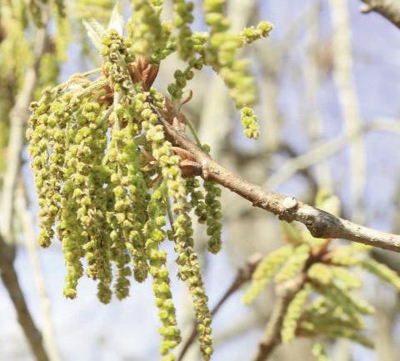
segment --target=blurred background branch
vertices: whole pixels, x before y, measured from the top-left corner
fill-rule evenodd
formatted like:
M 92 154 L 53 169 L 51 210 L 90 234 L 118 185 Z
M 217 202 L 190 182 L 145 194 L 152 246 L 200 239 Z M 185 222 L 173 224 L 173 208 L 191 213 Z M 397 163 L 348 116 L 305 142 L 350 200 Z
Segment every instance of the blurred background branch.
M 20 284 L 18 274 L 14 266 L 16 248 L 13 228 L 16 217 L 15 210 L 15 203 L 18 177 L 21 171 L 22 153 L 25 142 L 25 128 L 29 113 L 29 105 L 33 99 L 33 95 L 39 81 L 39 70 L 47 44 L 48 39 L 47 26 L 42 26 L 36 30 L 33 45 L 33 64 L 26 69 L 20 92 L 16 95 L 15 103 L 10 112 L 9 122 L 10 126 L 6 160 L 6 168 L 1 191 L 0 255 L 0 272 L 3 283 L 8 292 L 14 306 L 18 320 L 28 341 L 35 359 L 39 361 L 48 361 L 52 360 L 48 355 L 44 345 L 42 334 L 36 325 L 34 319 L 29 310 L 25 296 Z M 48 20 L 48 8 L 44 5 L 42 15 L 42 20 L 45 25 Z

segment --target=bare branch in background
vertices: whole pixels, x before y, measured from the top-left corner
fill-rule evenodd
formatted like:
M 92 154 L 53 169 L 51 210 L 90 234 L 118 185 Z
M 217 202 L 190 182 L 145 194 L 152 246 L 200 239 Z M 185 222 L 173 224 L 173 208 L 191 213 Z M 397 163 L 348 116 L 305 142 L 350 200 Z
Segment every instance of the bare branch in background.
M 256 254 L 250 258 L 245 266 L 239 269 L 237 274 L 234 280 L 230 286 L 220 299 L 215 307 L 211 311 L 211 315 L 215 315 L 232 295 L 241 288 L 241 286 L 250 280 L 255 269 L 261 260 L 261 254 Z M 182 361 L 188 350 L 192 344 L 195 340 L 197 333 L 196 324 L 194 324 L 192 331 L 190 335 L 184 345 L 178 357 L 177 361 Z
M 282 57 L 282 53 L 278 47 L 273 43 L 271 39 L 267 39 L 268 42 L 264 41 L 256 44 L 255 49 L 255 54 L 257 61 L 260 65 L 262 73 L 262 80 L 259 85 L 260 89 L 259 101 L 261 109 L 260 126 L 260 141 L 268 152 L 274 152 L 279 146 L 281 138 L 280 129 L 281 115 L 278 106 L 279 91 L 278 80 L 284 63 Z M 268 57 L 264 56 L 266 52 L 270 55 Z
M 288 180 L 298 172 L 308 168 L 325 160 L 343 148 L 350 141 L 359 136 L 359 131 L 352 134 L 346 134 L 316 146 L 307 152 L 294 158 L 288 160 L 273 174 L 269 177 L 265 185 L 268 189 L 275 189 Z
M 291 24 L 282 40 L 279 44 L 274 43 L 272 37 L 261 42 L 254 43 L 255 57 L 260 66 L 263 78 L 259 85 L 260 89 L 259 101 L 261 109 L 261 116 L 259 120 L 261 130 L 260 139 L 265 145 L 268 151 L 273 152 L 280 146 L 282 136 L 280 128 L 284 120 L 279 109 L 280 81 L 281 76 L 286 70 L 284 67 L 287 55 L 295 45 L 299 36 L 304 29 L 304 23 L 306 23 L 310 15 L 315 11 L 313 7 L 304 14 L 299 15 L 297 19 Z
M 348 8 L 348 2 L 341 0 L 330 0 L 333 30 L 332 34 L 333 42 L 333 73 L 337 86 L 344 119 L 344 125 L 346 134 L 352 134 L 359 131 L 362 127 L 362 121 L 360 117 L 356 88 L 354 83 L 351 31 Z M 355 138 L 350 147 L 350 187 L 351 191 L 350 208 L 354 218 L 359 222 L 363 222 L 365 218 L 364 209 L 364 197 L 366 173 L 366 165 L 364 143 L 362 136 Z
M 38 29 L 35 35 L 34 52 L 34 61 L 32 66 L 27 69 L 21 90 L 17 97 L 16 102 L 10 113 L 10 132 L 7 150 L 6 169 L 1 197 L 1 205 L 2 217 L 0 227 L 0 275 L 5 287 L 9 294 L 16 311 L 18 320 L 31 348 L 34 356 L 37 361 L 46 361 L 50 360 L 43 345 L 42 335 L 36 326 L 33 318 L 30 313 L 22 290 L 18 280 L 18 276 L 14 267 L 15 251 L 15 247 L 12 242 L 13 238 L 12 231 L 14 208 L 14 200 L 17 181 L 21 165 L 21 155 L 24 143 L 25 124 L 28 118 L 28 109 L 38 82 L 38 70 L 45 50 L 47 39 L 47 29 L 44 27 Z
M 364 132 L 371 131 L 379 131 L 392 133 L 396 135 L 400 135 L 400 125 L 397 120 L 385 119 L 382 118 L 364 125 L 361 129 L 358 129 L 351 133 L 344 134 L 336 138 L 329 140 L 322 144 L 318 145 L 314 148 L 303 154 L 288 160 L 273 174 L 269 178 L 265 184 L 266 187 L 270 189 L 275 189 L 288 180 L 297 173 L 313 166 L 333 155 L 349 143 L 361 136 Z
M 321 238 L 340 238 L 365 244 L 384 249 L 400 252 L 400 236 L 365 227 L 360 225 L 333 215 L 304 203 L 292 197 L 264 190 L 259 186 L 246 181 L 239 176 L 231 172 L 216 162 L 207 154 L 201 150 L 183 133 L 175 129 L 160 116 L 159 119 L 172 139 L 175 144 L 190 152 L 195 160 L 201 165 L 203 178 L 212 180 L 236 193 L 249 201 L 256 207 L 263 209 L 276 215 L 280 219 L 288 222 L 297 221 L 303 223 L 314 237 Z M 153 111 L 158 112 L 155 107 Z
M 320 88 L 320 83 L 321 73 L 315 52 L 318 47 L 320 41 L 319 36 L 321 8 L 321 1 L 317 0 L 311 9 L 308 21 L 309 25 L 308 48 L 306 62 L 304 70 L 305 96 L 307 100 L 303 103 L 309 106 L 306 122 L 308 137 L 313 148 L 324 142 L 323 135 L 323 123 L 318 100 L 318 96 Z M 328 161 L 324 160 L 315 166 L 316 179 L 320 188 L 323 187 L 333 193 L 333 182 Z
M 59 361 L 62 359 L 57 345 L 51 312 L 50 302 L 46 288 L 44 277 L 40 263 L 39 254 L 37 248 L 38 247 L 35 235 L 34 224 L 31 212 L 29 210 L 26 190 L 21 180 L 17 191 L 17 195 L 15 203 L 16 211 L 20 219 L 23 237 L 33 268 L 33 273 L 35 280 L 39 298 L 43 321 L 43 338 L 45 346 L 51 361 Z
M 278 286 L 276 290 L 278 297 L 274 303 L 274 307 L 266 328 L 264 336 L 259 345 L 259 350 L 254 360 L 257 361 L 263 361 L 267 359 L 275 348 L 280 343 L 281 339 L 280 334 L 284 318 L 290 303 L 295 295 L 303 286 L 305 279 L 304 274 L 299 274 L 298 276 Z
M 34 321 L 30 313 L 23 293 L 18 280 L 18 276 L 13 264 L 14 256 L 14 252 L 13 248 L 8 246 L 1 234 L 0 235 L 0 276 L 9 294 L 15 309 L 19 323 L 28 341 L 36 361 L 50 361 L 44 348 L 42 335 L 36 326 Z
M 372 11 L 376 12 L 380 14 L 400 29 L 400 2 L 397 0 L 361 0 L 365 3 L 361 8 L 361 12 L 366 13 L 372 12 Z
M 24 143 L 25 125 L 29 115 L 29 105 L 32 101 L 33 93 L 36 87 L 38 80 L 38 71 L 46 46 L 47 32 L 45 27 L 37 30 L 35 37 L 34 57 L 35 57 L 33 65 L 27 69 L 21 90 L 17 97 L 16 102 L 10 113 L 10 132 L 7 150 L 6 169 L 1 197 L 1 206 L 2 221 L 0 227 L 0 231 L 5 241 L 12 240 L 12 223 L 14 202 L 13 201 L 17 180 L 21 164 L 21 155 Z

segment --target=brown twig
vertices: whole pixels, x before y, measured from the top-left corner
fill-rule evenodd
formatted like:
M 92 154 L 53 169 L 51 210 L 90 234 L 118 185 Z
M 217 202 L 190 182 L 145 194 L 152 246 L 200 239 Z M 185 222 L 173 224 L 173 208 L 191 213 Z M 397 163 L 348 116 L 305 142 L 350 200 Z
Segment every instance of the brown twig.
M 261 254 L 256 254 L 250 257 L 245 266 L 239 269 L 237 274 L 231 285 L 229 287 L 218 302 L 211 311 L 211 315 L 214 316 L 221 308 L 224 304 L 235 292 L 241 288 L 241 286 L 250 280 L 255 269 L 261 260 Z M 182 361 L 187 352 L 194 341 L 197 335 L 196 322 L 193 326 L 192 332 L 186 341 L 177 359 L 178 361 Z
M 297 221 L 303 223 L 314 237 L 319 238 L 339 238 L 361 243 L 384 249 L 400 252 L 400 236 L 372 229 L 341 218 L 304 203 L 294 198 L 277 193 L 264 190 L 259 186 L 251 183 L 243 179 L 239 176 L 228 170 L 215 161 L 198 147 L 182 132 L 176 129 L 162 118 L 156 107 L 152 108 L 159 114 L 159 121 L 163 124 L 174 144 L 190 152 L 195 160 L 202 166 L 202 178 L 212 180 L 232 191 L 251 202 L 254 206 L 265 210 L 276 215 L 280 219 L 288 222 Z
M 361 12 L 365 13 L 369 13 L 373 11 L 380 14 L 400 29 L 400 2 L 397 0 L 361 0 L 365 3 L 361 8 Z
M 23 293 L 19 282 L 17 273 L 13 265 L 14 255 L 14 249 L 7 244 L 0 233 L 0 276 L 9 294 L 16 311 L 18 320 L 33 352 L 34 356 L 37 361 L 49 361 L 49 359 L 44 348 L 42 336 L 41 332 L 38 330 L 30 313 Z
M 296 277 L 278 286 L 276 290 L 278 298 L 274 303 L 274 306 L 263 337 L 259 345 L 259 349 L 254 361 L 263 361 L 267 359 L 275 348 L 281 341 L 280 331 L 281 331 L 284 318 L 289 305 L 295 295 L 302 287 L 306 278 L 302 272 Z
M 37 361 L 48 361 L 49 359 L 44 347 L 41 333 L 36 326 L 27 306 L 25 298 L 19 282 L 17 273 L 14 267 L 15 251 L 12 230 L 14 207 L 14 199 L 17 180 L 21 164 L 21 155 L 24 143 L 24 138 L 25 124 L 28 118 L 28 108 L 38 81 L 38 72 L 42 58 L 43 53 L 45 52 L 48 35 L 45 26 L 37 31 L 34 48 L 34 63 L 27 69 L 22 86 L 15 103 L 10 113 L 10 130 L 6 161 L 7 169 L 5 174 L 1 197 L 1 207 L 2 215 L 0 231 L 0 276 L 9 294 L 16 311 L 17 317 L 20 324 L 31 348 L 34 356 Z M 47 20 L 47 6 L 43 13 L 44 20 Z

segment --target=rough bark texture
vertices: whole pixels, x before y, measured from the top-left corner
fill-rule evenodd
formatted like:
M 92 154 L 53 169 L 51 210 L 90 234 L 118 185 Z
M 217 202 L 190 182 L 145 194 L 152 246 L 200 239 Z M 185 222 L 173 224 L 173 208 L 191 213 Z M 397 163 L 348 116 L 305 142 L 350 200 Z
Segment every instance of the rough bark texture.
M 264 190 L 259 186 L 251 183 L 243 179 L 239 176 L 228 170 L 216 162 L 207 154 L 200 149 L 183 133 L 175 129 L 168 123 L 160 117 L 160 120 L 163 124 L 176 145 L 190 152 L 195 160 L 202 166 L 202 178 L 213 180 L 228 189 L 236 193 L 251 202 L 253 206 L 261 208 L 276 215 L 281 220 L 289 222 L 296 221 L 303 223 L 314 237 L 321 238 L 340 238 L 365 244 L 384 249 L 400 252 L 400 236 L 379 231 L 374 229 L 368 228 L 347 220 L 341 218 L 304 203 L 292 197 Z

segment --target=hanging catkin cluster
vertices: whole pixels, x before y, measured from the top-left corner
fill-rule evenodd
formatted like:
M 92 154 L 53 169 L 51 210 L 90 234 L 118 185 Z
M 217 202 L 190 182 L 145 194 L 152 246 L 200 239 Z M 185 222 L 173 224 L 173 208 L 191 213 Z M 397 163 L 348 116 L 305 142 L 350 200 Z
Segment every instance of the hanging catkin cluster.
M 243 61 L 237 59 L 237 50 L 243 45 L 268 34 L 272 27 L 268 22 L 245 30 L 242 35 L 228 33 L 229 24 L 222 14 L 223 1 L 207 2 L 205 9 L 208 17 L 223 17 L 224 29 L 210 22 L 211 34 L 191 32 L 193 4 L 182 1 L 174 1 L 174 17 L 172 22 L 161 20 L 162 1 L 132 0 L 135 10 L 128 24 L 128 37 L 123 37 L 123 24 L 118 11 L 114 9 L 107 31 L 93 19 L 84 23 L 91 39 L 101 55 L 103 62 L 99 77 L 92 79 L 96 71 L 72 76 L 67 82 L 45 90 L 39 101 L 31 104 L 32 113 L 27 134 L 39 201 L 41 230 L 39 243 L 47 248 L 55 237 L 62 242 L 67 272 L 64 294 L 69 298 L 76 298 L 78 281 L 84 274 L 98 282 L 98 299 L 107 304 L 114 293 L 119 300 L 128 297 L 132 278 L 141 283 L 151 274 L 161 325 L 159 331 L 163 338 L 160 350 L 164 361 L 176 359 L 172 351 L 181 340 L 172 299 L 166 253 L 160 246 L 168 238 L 174 241 L 179 278 L 186 282 L 193 300 L 193 305 L 196 316 L 199 342 L 204 360 L 208 360 L 213 352 L 211 336 L 211 318 L 198 258 L 194 250 L 192 211 L 200 223 L 206 223 L 209 239 L 208 250 L 216 254 L 221 248 L 221 218 L 220 189 L 210 179 L 201 183 L 190 170 L 184 168 L 182 153 L 172 145 L 164 130 L 163 121 L 184 128 L 186 119 L 178 110 L 184 89 L 196 70 L 200 70 L 204 65 L 211 65 L 225 80 L 237 105 L 241 108 L 246 135 L 255 138 L 258 134 L 254 111 L 249 107 L 254 103 L 254 97 L 243 98 L 254 86 Z M 184 71 L 175 70 L 175 82 L 168 87 L 171 100 L 152 87 L 161 61 L 175 51 L 189 64 Z M 222 55 L 216 50 L 222 43 L 224 51 Z M 199 143 L 206 153 L 210 151 L 208 147 Z
M 373 343 L 362 332 L 365 328 L 363 317 L 374 312 L 373 307 L 363 300 L 358 299 L 352 291 L 362 286 L 362 282 L 358 275 L 352 270 L 356 267 L 361 268 L 385 281 L 400 291 L 400 278 L 398 274 L 386 266 L 370 258 L 369 253 L 370 247 L 359 244 L 342 245 L 335 240 L 317 239 L 312 237 L 307 230 L 300 228 L 296 225 L 284 224 L 283 228 L 285 238 L 288 244 L 268 254 L 259 264 L 253 274 L 251 283 L 244 295 L 244 303 L 249 304 L 262 292 L 267 284 L 273 280 L 276 285 L 288 282 L 300 274 L 304 274 L 304 282 L 302 288 L 294 296 L 290 303 L 284 316 L 281 332 L 281 341 L 286 344 L 298 336 L 307 337 L 324 336 L 328 338 L 345 338 L 361 344 L 367 347 L 373 347 Z M 338 198 L 328 196 L 322 191 L 317 195 L 316 206 L 331 213 L 338 213 L 339 209 Z M 321 344 L 316 344 L 312 353 L 321 360 L 328 360 Z

